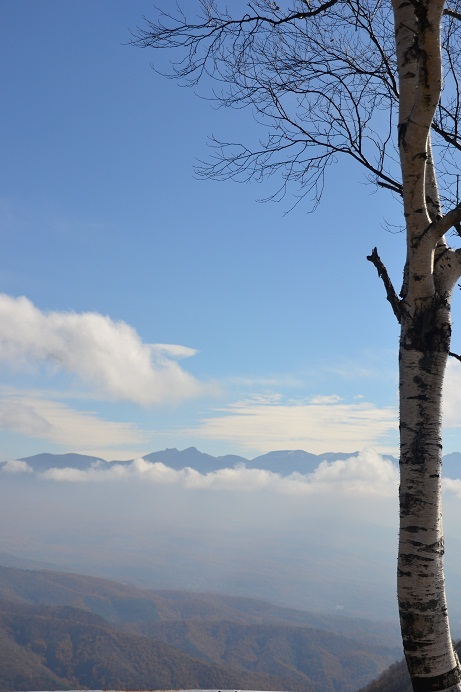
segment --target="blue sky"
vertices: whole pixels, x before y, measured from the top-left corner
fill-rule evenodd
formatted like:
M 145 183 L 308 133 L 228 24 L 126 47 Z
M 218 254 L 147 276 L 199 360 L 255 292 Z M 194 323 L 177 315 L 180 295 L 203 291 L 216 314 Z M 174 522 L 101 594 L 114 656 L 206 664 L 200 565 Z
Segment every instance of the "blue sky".
M 376 273 L 366 258 L 375 244 L 398 286 L 404 254 L 404 234 L 385 230 L 385 222 L 398 227 L 400 207 L 390 194 L 369 188 L 362 171 L 345 160 L 330 170 L 322 203 L 313 215 L 303 203 L 286 215 L 294 200 L 288 197 L 277 204 L 257 202 L 275 189 L 276 180 L 263 185 L 196 180 L 193 163 L 206 156 L 208 135 L 250 141 L 258 131 L 250 113 L 217 111 L 193 92 L 161 77 L 152 70 L 153 53 L 128 45 L 132 31 L 156 10 L 147 0 L 80 0 L 76 2 L 9 0 L 0 7 L 1 121 L 0 221 L 2 244 L 0 259 L 0 458 L 17 458 L 44 451 L 89 453 L 109 459 L 132 458 L 162 448 L 195 446 L 212 454 L 234 453 L 249 457 L 274 449 L 305 449 L 312 452 L 360 450 L 371 446 L 379 452 L 397 451 L 397 326 Z M 446 452 L 461 449 L 457 415 L 461 377 L 456 364 L 450 363 L 446 413 Z

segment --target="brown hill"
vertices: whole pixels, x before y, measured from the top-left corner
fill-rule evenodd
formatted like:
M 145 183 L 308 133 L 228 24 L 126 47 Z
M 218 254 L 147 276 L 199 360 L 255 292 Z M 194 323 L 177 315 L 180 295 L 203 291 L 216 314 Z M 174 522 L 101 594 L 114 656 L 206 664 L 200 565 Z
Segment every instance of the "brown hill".
M 75 687 L 148 690 L 187 687 L 202 688 L 224 686 L 228 688 L 281 689 L 282 679 L 269 675 L 222 667 L 195 659 L 166 644 L 131 634 L 123 633 L 108 624 L 99 616 L 69 607 L 32 606 L 14 603 L 1 603 L 0 608 L 0 691 L 5 692 L 30 688 L 63 689 Z M 308 682 L 305 691 L 316 689 Z M 291 688 L 300 692 L 303 688 L 296 685 Z
M 306 691 L 313 682 L 316 690 L 329 691 L 337 690 L 354 692 L 374 676 L 381 668 L 385 658 L 389 663 L 395 660 L 395 648 L 377 647 L 357 640 L 318 629 L 282 624 L 243 625 L 230 622 L 208 622 L 189 620 L 188 621 L 143 623 L 129 628 L 147 635 L 156 641 L 161 641 L 204 661 L 225 666 L 237 666 L 248 671 L 269 673 L 283 678 L 286 690 L 289 680 L 300 685 Z
M 396 623 L 379 622 L 324 613 L 303 611 L 275 605 L 266 601 L 251 598 L 227 596 L 220 594 L 159 590 L 146 590 L 107 579 L 78 574 L 40 569 L 19 569 L 0 565 L 0 600 L 5 600 L 44 605 L 69 605 L 96 613 L 113 623 L 194 620 L 228 621 L 244 624 L 262 624 L 279 623 L 292 624 L 326 630 L 381 646 L 399 646 L 400 634 Z
M 131 637 L 142 638 L 137 651 L 149 651 L 150 661 L 156 660 L 150 647 L 169 647 L 169 659 L 185 655 L 189 662 L 179 667 L 184 673 L 178 686 L 197 687 L 196 670 L 205 665 L 219 669 L 218 686 L 264 688 L 263 680 L 270 680 L 269 689 L 311 690 L 354 692 L 398 657 L 401 650 L 397 643 L 397 631 L 386 624 L 286 609 L 253 599 L 207 594 L 166 591 L 147 591 L 100 578 L 42 570 L 28 570 L 0 567 L 0 598 L 5 604 L 2 609 L 5 628 L 7 611 L 17 619 L 29 605 L 50 607 L 40 611 L 44 629 L 42 639 L 47 648 L 57 646 L 53 632 L 61 631 L 66 642 L 87 627 L 87 637 L 91 639 L 96 622 L 112 642 L 123 636 L 127 647 Z M 44 669 L 37 672 L 37 680 L 52 674 L 72 685 L 81 684 L 103 686 L 100 667 L 96 666 L 97 675 L 92 683 L 81 677 L 80 658 L 84 653 L 84 637 L 82 633 L 66 667 L 56 667 L 53 656 L 37 659 Z M 116 672 L 123 662 L 124 679 L 130 681 L 130 651 L 105 658 L 110 661 L 106 686 L 116 686 Z M 11 628 L 7 632 L 8 646 L 21 645 L 40 655 L 28 639 L 19 640 Z M 165 673 L 165 682 L 157 681 L 156 687 L 175 687 L 174 680 Z M 242 681 L 249 674 L 260 682 L 244 685 Z M 136 678 L 136 687 L 140 689 L 148 678 Z M 199 687 L 210 687 L 211 683 L 204 684 L 202 672 Z M 137 669 L 140 676 L 144 665 L 141 661 Z M 22 624 L 23 630 L 30 634 L 30 627 Z
M 401 661 L 396 662 L 383 672 L 378 678 L 359 690 L 359 692 L 412 692 L 412 687 L 407 667 L 405 661 L 401 659 Z

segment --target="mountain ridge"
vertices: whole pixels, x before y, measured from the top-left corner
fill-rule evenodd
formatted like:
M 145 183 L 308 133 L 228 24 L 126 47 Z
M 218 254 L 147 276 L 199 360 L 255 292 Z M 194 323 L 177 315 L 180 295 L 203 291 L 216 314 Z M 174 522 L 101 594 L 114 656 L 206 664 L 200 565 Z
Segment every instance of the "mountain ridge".
M 154 452 L 139 457 L 151 463 L 161 463 L 177 471 L 187 468 L 192 468 L 200 473 L 205 474 L 242 465 L 250 469 L 261 469 L 285 476 L 295 473 L 307 474 L 314 471 L 320 463 L 325 462 L 329 463 L 358 456 L 358 451 L 350 453 L 340 452 L 327 452 L 319 454 L 315 454 L 301 450 L 275 450 L 250 459 L 237 455 L 214 456 L 200 451 L 195 447 L 189 447 L 183 450 L 172 448 Z M 0 469 L 6 465 L 18 461 L 24 463 L 35 472 L 40 473 L 54 469 L 72 468 L 84 471 L 93 467 L 104 468 L 110 468 L 115 465 L 127 466 L 133 463 L 136 459 L 124 460 L 106 460 L 99 457 L 74 453 L 56 454 L 44 452 L 38 454 L 21 458 L 17 460 L 5 460 L 0 463 Z M 391 455 L 382 455 L 396 464 L 398 460 Z M 459 466 L 461 470 L 461 453 Z
M 231 454 L 215 456 L 202 452 L 195 447 L 189 447 L 182 450 L 175 448 L 168 448 L 138 457 L 152 463 L 160 462 L 172 469 L 179 471 L 189 467 L 203 474 L 243 465 L 251 469 L 261 469 L 285 476 L 295 473 L 305 474 L 314 471 L 321 462 L 331 463 L 359 456 L 359 452 L 327 452 L 316 454 L 302 450 L 275 450 L 249 459 L 242 456 Z M 96 466 L 109 468 L 113 465 L 129 466 L 137 459 L 121 460 L 107 460 L 100 457 L 75 453 L 56 454 L 44 452 L 14 460 L 10 459 L 0 462 L 0 469 L 9 463 L 17 461 L 24 462 L 35 472 L 41 473 L 56 468 L 72 468 L 84 471 Z M 445 478 L 456 479 L 461 478 L 461 452 L 450 452 L 443 456 L 443 474 Z M 383 458 L 389 460 L 398 466 L 398 459 L 391 454 L 383 454 Z

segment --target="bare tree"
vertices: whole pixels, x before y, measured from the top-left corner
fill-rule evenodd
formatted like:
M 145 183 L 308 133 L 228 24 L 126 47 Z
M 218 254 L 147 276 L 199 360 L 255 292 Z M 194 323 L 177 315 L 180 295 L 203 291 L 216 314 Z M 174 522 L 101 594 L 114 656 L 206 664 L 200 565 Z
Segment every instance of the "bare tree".
M 294 184 L 297 201 L 307 197 L 314 207 L 319 202 L 329 166 L 343 155 L 363 166 L 371 182 L 401 198 L 407 239 L 402 288 L 398 296 L 375 247 L 369 258 L 382 278 L 388 299 L 401 328 L 399 357 L 400 377 L 400 530 L 398 576 L 398 599 L 404 650 L 414 690 L 461 690 L 461 670 L 451 642 L 445 595 L 441 511 L 441 410 L 443 381 L 451 340 L 450 302 L 453 289 L 461 274 L 461 251 L 448 246 L 446 233 L 461 226 L 461 206 L 457 200 L 458 156 L 461 149 L 460 114 L 461 0 L 455 0 L 448 6 L 439 0 L 252 0 L 236 18 L 216 0 L 197 0 L 193 21 L 177 7 L 174 14 L 159 13 L 155 21 L 146 20 L 133 41 L 139 46 L 179 50 L 179 62 L 173 63 L 170 77 L 194 84 L 201 80 L 214 83 L 213 96 L 222 107 L 251 108 L 266 137 L 255 145 L 214 141 L 211 159 L 199 169 L 202 175 L 222 179 L 260 179 L 276 174 L 281 182 L 271 197 L 278 199 Z

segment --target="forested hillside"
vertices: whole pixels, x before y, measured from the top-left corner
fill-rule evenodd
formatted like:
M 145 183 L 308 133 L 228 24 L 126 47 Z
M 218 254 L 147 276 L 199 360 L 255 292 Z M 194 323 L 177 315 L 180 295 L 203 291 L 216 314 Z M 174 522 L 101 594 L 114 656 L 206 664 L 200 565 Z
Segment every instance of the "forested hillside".
M 393 664 L 381 674 L 378 678 L 359 690 L 359 692 L 412 692 L 412 687 L 407 667 L 405 661 L 402 660 Z
M 186 685 L 190 687 L 233 687 L 269 689 L 280 688 L 282 680 L 263 673 L 256 674 L 239 669 L 224 668 L 195 659 L 166 644 L 119 631 L 99 617 L 90 613 L 68 607 L 30 606 L 14 604 L 0 604 L 0 689 L 4 692 L 28 689 L 63 689 L 77 687 L 127 689 L 176 689 Z M 306 681 L 305 690 L 316 689 Z M 303 690 L 301 686 L 294 686 L 293 690 Z
M 256 600 L 215 595 L 167 591 L 148 591 L 99 578 L 41 570 L 28 570 L 0 567 L 0 690 L 92 688 L 155 689 L 232 687 L 263 690 L 288 689 L 294 692 L 354 691 L 375 677 L 400 654 L 394 627 L 370 622 L 286 609 Z

